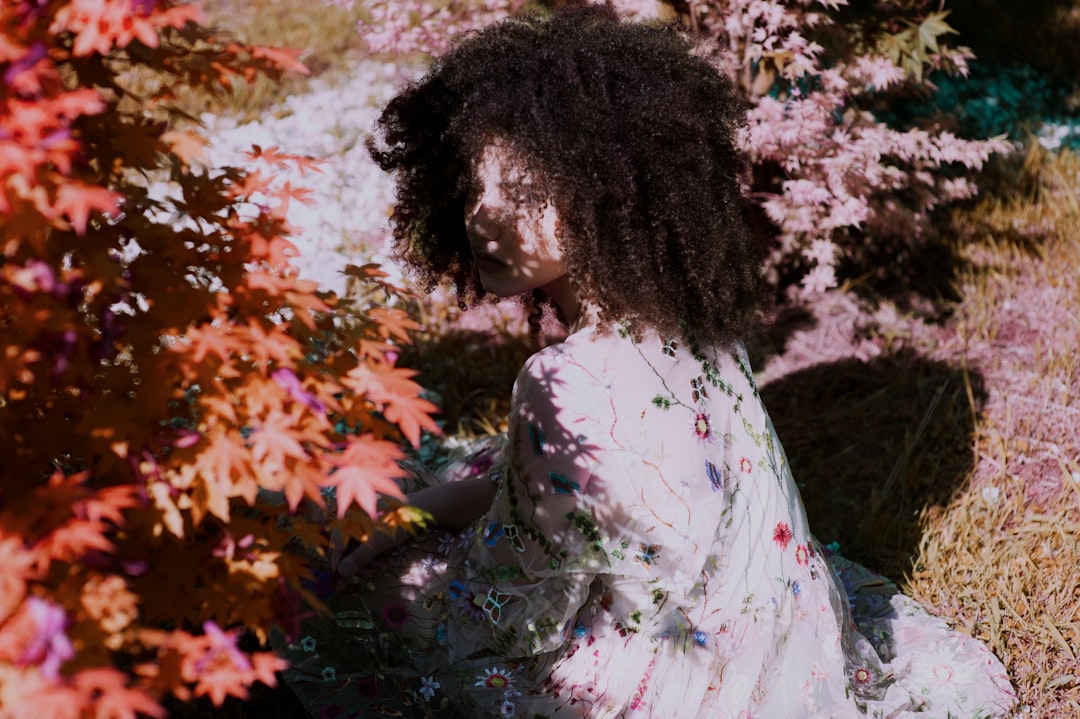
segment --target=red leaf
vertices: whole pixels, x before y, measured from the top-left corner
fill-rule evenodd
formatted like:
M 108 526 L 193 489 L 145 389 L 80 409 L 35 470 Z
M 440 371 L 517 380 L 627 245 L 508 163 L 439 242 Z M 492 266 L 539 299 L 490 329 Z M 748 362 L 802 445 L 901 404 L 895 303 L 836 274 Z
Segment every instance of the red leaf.
M 397 309 L 384 307 L 377 307 L 368 311 L 367 316 L 379 325 L 379 334 L 386 339 L 395 338 L 406 343 L 411 343 L 410 331 L 419 329 L 421 327 L 403 311 Z
M 97 719 L 136 719 L 140 715 L 154 717 L 161 719 L 166 716 L 165 710 L 159 705 L 144 690 L 126 687 L 126 676 L 113 668 L 95 668 L 81 671 L 72 677 L 72 682 L 86 697 L 87 703 L 93 706 L 93 716 Z
M 179 5 L 160 10 L 151 15 L 150 22 L 157 27 L 172 27 L 176 29 L 182 29 L 187 23 L 201 23 L 205 18 L 198 4 L 187 4 Z
M 403 473 L 397 463 L 404 455 L 398 446 L 391 442 L 376 439 L 369 435 L 360 435 L 352 440 L 339 459 L 339 466 L 329 478 L 329 483 L 336 487 L 338 517 L 342 519 L 353 500 L 370 516 L 377 516 L 377 505 L 378 493 L 404 499 L 403 493 L 393 479 Z
M 171 151 L 181 162 L 185 166 L 189 166 L 195 163 L 203 163 L 206 159 L 206 148 L 208 144 L 207 139 L 195 132 L 188 130 L 172 130 L 163 134 L 161 139 L 170 146 Z
M 261 46 L 256 46 L 251 49 L 252 58 L 266 60 L 279 68 L 305 75 L 309 75 L 311 71 L 297 59 L 302 51 L 288 48 L 281 48 Z
M 291 457 L 302 461 L 308 459 L 308 454 L 297 439 L 296 417 L 272 410 L 262 422 L 256 424 L 251 437 L 251 452 L 256 461 L 264 462 L 284 469 L 287 458 Z
M 353 368 L 342 384 L 359 394 L 366 395 L 368 399 L 381 406 L 386 419 L 397 424 L 407 439 L 415 446 L 419 446 L 420 432 L 423 428 L 440 435 L 441 431 L 429 415 L 439 410 L 435 405 L 419 397 L 422 387 L 408 378 L 418 373 L 414 370 L 394 367 L 386 363 L 373 362 Z
M 310 171 L 322 173 L 321 165 L 326 161 L 310 157 L 280 152 L 277 146 L 264 149 L 258 145 L 253 145 L 251 151 L 246 151 L 242 154 L 251 161 L 261 160 L 276 168 L 286 168 L 290 165 L 294 165 L 304 177 Z
M 90 211 L 98 211 L 108 213 L 116 213 L 118 209 L 117 200 L 119 196 L 105 188 L 94 186 L 71 183 L 65 183 L 59 187 L 56 200 L 52 209 L 54 216 L 66 215 L 78 235 L 85 234 Z

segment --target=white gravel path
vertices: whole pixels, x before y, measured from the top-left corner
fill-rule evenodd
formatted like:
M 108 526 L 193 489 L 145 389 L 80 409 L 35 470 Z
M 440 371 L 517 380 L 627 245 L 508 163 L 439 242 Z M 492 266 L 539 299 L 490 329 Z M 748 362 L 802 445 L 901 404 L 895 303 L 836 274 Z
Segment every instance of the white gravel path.
M 387 233 L 387 217 L 392 201 L 393 183 L 370 159 L 364 145 L 381 107 L 409 77 L 409 70 L 400 64 L 365 59 L 354 61 L 349 70 L 313 79 L 306 93 L 293 96 L 267 111 L 261 120 L 239 124 L 232 118 L 207 115 L 202 118 L 211 142 L 207 155 L 210 166 L 249 166 L 251 161 L 241 155 L 254 145 L 325 160 L 320 173 L 279 172 L 277 180 L 312 190 L 310 204 L 291 202 L 287 218 L 296 228 L 295 243 L 301 252 L 295 263 L 303 277 L 317 280 L 322 287 L 342 293 L 346 282 L 340 272 L 347 263 L 386 262 L 380 251 Z

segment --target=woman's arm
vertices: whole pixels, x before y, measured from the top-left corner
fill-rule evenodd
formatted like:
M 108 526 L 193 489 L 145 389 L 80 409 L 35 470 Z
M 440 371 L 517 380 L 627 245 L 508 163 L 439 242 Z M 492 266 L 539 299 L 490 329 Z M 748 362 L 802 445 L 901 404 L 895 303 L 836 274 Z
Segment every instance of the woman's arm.
M 472 524 L 489 509 L 495 496 L 496 486 L 487 476 L 480 476 L 434 486 L 407 495 L 408 504 L 422 510 L 431 516 L 436 526 L 458 531 Z M 376 532 L 368 541 L 346 556 L 341 557 L 340 538 L 336 541 L 331 553 L 331 567 L 344 577 L 349 578 L 378 555 L 408 540 L 413 535 L 405 529 L 397 529 L 394 533 Z

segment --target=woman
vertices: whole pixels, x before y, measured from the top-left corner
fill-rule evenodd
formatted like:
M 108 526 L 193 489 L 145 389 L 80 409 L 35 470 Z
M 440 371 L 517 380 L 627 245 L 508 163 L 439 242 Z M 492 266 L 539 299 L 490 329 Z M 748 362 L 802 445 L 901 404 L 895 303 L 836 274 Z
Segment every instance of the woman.
M 310 634 L 290 650 L 292 684 L 312 707 L 334 705 L 362 716 L 713 717 L 998 716 L 1015 701 L 1001 664 L 978 642 L 949 631 L 881 578 L 825 552 L 812 537 L 779 441 L 759 397 L 741 340 L 758 320 L 762 244 L 747 228 L 741 181 L 748 169 L 737 140 L 743 116 L 735 87 L 671 31 L 620 23 L 609 11 L 593 9 L 504 22 L 466 38 L 389 104 L 380 121 L 385 146 L 373 155 L 399 182 L 393 223 L 398 254 L 423 283 L 453 283 L 466 303 L 485 294 L 535 296 L 549 302 L 568 328 L 568 339 L 534 354 L 517 377 L 506 446 L 486 449 L 409 499 L 451 532 L 388 552 L 405 537 L 385 537 L 340 559 L 339 573 L 360 578 L 357 596 L 334 596 L 335 621 L 309 622 Z

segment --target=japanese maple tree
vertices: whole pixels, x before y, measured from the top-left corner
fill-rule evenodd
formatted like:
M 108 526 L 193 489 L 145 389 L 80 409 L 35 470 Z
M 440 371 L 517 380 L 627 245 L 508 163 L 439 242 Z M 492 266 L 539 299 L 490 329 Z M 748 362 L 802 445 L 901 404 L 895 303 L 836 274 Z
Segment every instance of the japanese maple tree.
M 204 141 L 175 100 L 188 89 L 222 93 L 259 75 L 306 71 L 293 52 L 218 39 L 203 27 L 197 6 L 170 0 L 10 0 L 0 6 L 0 430 L 0 717 L 163 717 L 162 698 L 245 696 L 252 682 L 272 684 L 282 663 L 272 652 L 241 650 L 236 641 L 246 631 L 264 642 L 271 627 L 295 630 L 308 562 L 288 545 L 298 536 L 308 552 L 326 549 L 325 531 L 298 509 L 324 507 L 324 489 L 337 488 L 337 526 L 361 541 L 373 530 L 378 496 L 401 497 L 395 483 L 403 438 L 416 445 L 423 430 L 438 431 L 410 371 L 394 366 L 395 346 L 409 339 L 410 320 L 390 307 L 350 308 L 296 275 L 286 213 L 289 202 L 307 200 L 303 190 L 273 179 L 282 167 L 318 172 L 316 163 L 269 148 L 252 147 L 250 169 L 205 167 L 200 160 Z M 350 267 L 355 278 L 397 293 L 376 267 Z M 413 517 L 392 502 L 381 522 L 405 522 Z

